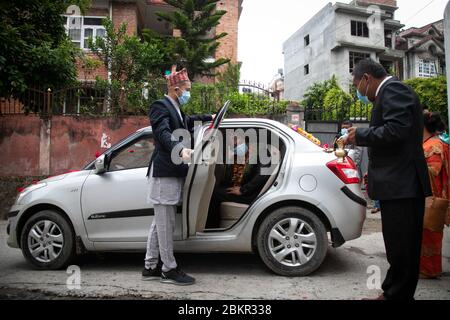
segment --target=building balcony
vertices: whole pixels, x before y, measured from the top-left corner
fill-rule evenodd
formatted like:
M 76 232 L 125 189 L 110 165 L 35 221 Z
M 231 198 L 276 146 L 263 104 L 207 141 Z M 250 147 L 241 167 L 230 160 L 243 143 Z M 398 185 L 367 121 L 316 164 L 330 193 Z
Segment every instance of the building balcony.
M 332 47 L 331 51 L 336 51 L 343 48 L 347 48 L 355 50 L 366 51 L 374 52 L 378 54 L 382 53 L 389 49 L 385 48 L 387 47 L 377 45 L 373 45 L 359 44 L 354 42 L 342 41 L 337 41 L 335 45 Z

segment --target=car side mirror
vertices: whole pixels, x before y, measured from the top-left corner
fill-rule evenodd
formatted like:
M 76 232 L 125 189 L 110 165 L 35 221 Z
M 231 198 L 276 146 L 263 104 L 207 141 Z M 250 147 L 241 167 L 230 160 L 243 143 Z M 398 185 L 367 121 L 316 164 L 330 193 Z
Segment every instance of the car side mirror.
M 95 160 L 95 166 L 94 173 L 97 174 L 102 174 L 107 171 L 106 170 L 107 166 L 106 165 L 106 156 L 103 154 Z

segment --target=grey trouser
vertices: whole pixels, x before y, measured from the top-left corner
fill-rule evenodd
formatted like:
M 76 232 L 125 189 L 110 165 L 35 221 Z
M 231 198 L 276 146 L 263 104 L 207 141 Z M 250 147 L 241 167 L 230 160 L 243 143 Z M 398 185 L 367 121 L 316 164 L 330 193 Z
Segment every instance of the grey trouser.
M 164 266 L 162 268 L 164 272 L 177 268 L 177 264 L 174 257 L 173 250 L 173 234 L 175 230 L 175 216 L 177 207 L 172 205 L 154 205 L 154 211 L 155 215 L 151 225 L 147 245 L 147 251 L 145 261 L 145 268 L 150 269 L 156 268 L 159 256 L 160 256 Z
M 157 178 L 153 177 L 153 166 L 150 171 L 150 175 L 148 181 L 148 203 L 153 204 L 154 212 L 154 218 L 150 228 L 147 244 L 147 251 L 145 261 L 145 267 L 148 269 L 154 269 L 157 265 L 160 256 L 163 265 L 162 270 L 166 272 L 177 267 L 173 252 L 173 236 L 175 229 L 175 217 L 177 209 L 177 205 L 181 202 L 182 196 L 182 190 L 184 182 L 184 178 L 175 178 L 171 177 L 163 178 Z

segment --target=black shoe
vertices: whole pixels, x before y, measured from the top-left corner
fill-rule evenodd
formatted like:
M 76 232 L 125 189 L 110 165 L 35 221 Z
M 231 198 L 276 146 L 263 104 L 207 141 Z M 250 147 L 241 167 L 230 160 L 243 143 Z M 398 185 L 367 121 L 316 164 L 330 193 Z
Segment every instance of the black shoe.
M 156 280 L 160 279 L 161 275 L 161 269 L 158 267 L 154 268 L 156 269 L 150 269 L 144 268 L 144 270 L 142 272 L 142 280 L 147 281 L 152 280 Z
M 182 286 L 191 285 L 195 283 L 195 279 L 192 277 L 183 272 L 181 269 L 177 268 L 178 269 L 173 269 L 167 272 L 161 272 L 161 280 L 159 280 L 163 283 L 168 283 Z

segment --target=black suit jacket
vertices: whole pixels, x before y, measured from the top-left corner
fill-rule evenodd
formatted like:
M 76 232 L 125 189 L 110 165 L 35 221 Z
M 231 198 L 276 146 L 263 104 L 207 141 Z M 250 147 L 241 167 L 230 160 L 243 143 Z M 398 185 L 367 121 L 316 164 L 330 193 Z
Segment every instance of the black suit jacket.
M 371 198 L 377 200 L 389 200 L 431 196 L 431 191 L 429 177 L 423 149 L 423 109 L 415 92 L 409 87 L 396 79 L 392 78 L 381 87 L 373 108 L 370 128 L 358 128 L 356 132 L 356 145 L 369 147 L 368 192 Z
M 155 149 L 151 157 L 147 173 L 148 178 L 152 164 L 153 166 L 153 177 L 186 177 L 188 170 L 188 164 L 175 164 L 170 157 L 173 153 L 179 155 L 182 149 L 186 147 L 193 148 L 193 140 L 188 145 L 185 140 L 184 145 L 182 137 L 177 138 L 173 136 L 173 132 L 178 129 L 185 129 L 192 135 L 193 128 L 196 121 L 206 122 L 212 120 L 212 115 L 194 116 L 187 116 L 181 111 L 183 121 L 181 120 L 177 111 L 167 97 L 154 103 L 150 106 L 149 115 L 154 138 Z

